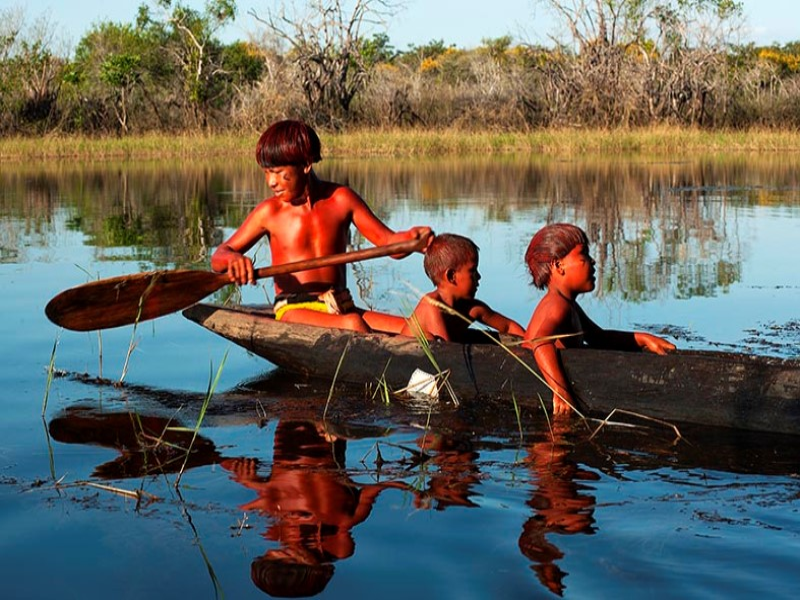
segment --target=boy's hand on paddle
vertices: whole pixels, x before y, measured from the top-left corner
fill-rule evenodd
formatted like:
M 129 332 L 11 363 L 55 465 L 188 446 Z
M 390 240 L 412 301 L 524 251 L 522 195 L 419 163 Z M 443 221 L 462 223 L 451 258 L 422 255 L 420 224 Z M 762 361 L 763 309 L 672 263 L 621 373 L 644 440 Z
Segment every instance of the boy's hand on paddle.
M 420 240 L 424 243 L 418 251 L 424 253 L 434 238 L 434 234 L 431 228 L 427 226 L 415 226 L 404 232 L 394 234 L 392 241 L 409 240 Z M 401 259 L 407 257 L 410 253 L 408 253 L 390 255 L 394 259 Z
M 248 283 L 255 284 L 255 278 L 253 262 L 250 258 L 241 254 L 236 255 L 232 255 L 228 262 L 226 272 L 231 282 L 241 285 Z
M 408 230 L 413 234 L 413 239 L 417 239 L 424 240 L 424 245 L 421 250 L 422 253 L 425 253 L 432 242 L 435 236 L 434 232 L 430 227 L 426 226 L 418 226 Z

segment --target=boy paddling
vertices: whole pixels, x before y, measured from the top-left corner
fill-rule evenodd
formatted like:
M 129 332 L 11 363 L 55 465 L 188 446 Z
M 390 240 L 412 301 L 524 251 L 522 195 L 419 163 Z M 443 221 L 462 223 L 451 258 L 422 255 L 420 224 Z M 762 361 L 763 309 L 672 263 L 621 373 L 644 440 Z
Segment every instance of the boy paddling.
M 525 260 L 536 288 L 548 290 L 534 310 L 525 334 L 527 344 L 533 351 L 537 365 L 553 392 L 553 414 L 569 414 L 574 401 L 557 349 L 587 345 L 600 348 L 626 350 L 646 350 L 662 355 L 675 349 L 675 345 L 660 337 L 644 332 L 606 330 L 594 323 L 577 303 L 577 296 L 594 290 L 595 284 L 594 260 L 589 253 L 589 243 L 585 232 L 576 226 L 564 223 L 545 226 L 533 236 L 526 253 Z M 566 336 L 555 339 L 551 336 Z
M 432 233 L 430 227 L 414 227 L 406 231 L 394 232 L 378 218 L 360 196 L 347 186 L 318 179 L 312 165 L 321 160 L 321 143 L 315 131 L 303 122 L 287 120 L 274 123 L 261 136 L 256 147 L 256 159 L 264 171 L 267 183 L 274 195 L 259 204 L 231 237 L 217 248 L 211 259 L 211 268 L 218 272 L 227 272 L 231 281 L 238 284 L 255 283 L 253 261 L 245 255 L 264 235 L 269 239 L 272 264 L 279 264 L 343 253 L 347 246 L 352 224 L 371 242 L 377 246 L 413 239 L 430 239 Z M 275 276 L 275 317 L 283 321 L 355 330 L 365 332 L 373 330 L 398 333 L 405 323 L 403 317 L 356 308 L 346 285 L 346 266 L 340 265 Z

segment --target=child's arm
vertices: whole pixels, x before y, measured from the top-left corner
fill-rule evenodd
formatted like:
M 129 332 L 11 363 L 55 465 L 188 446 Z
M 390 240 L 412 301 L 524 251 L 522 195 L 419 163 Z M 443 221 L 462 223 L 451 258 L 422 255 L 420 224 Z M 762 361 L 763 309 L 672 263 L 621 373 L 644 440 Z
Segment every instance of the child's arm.
M 612 330 L 607 330 L 596 325 L 576 303 L 575 307 L 579 315 L 584 331 L 584 339 L 589 346 L 601 348 L 634 351 L 647 350 L 656 354 L 663 355 L 670 351 L 675 350 L 676 346 L 666 339 L 644 332 Z
M 475 305 L 469 310 L 469 317 L 474 320 L 485 324 L 501 333 L 508 334 L 521 337 L 525 335 L 525 331 L 519 323 L 495 311 L 486 304 L 481 301 L 475 300 Z
M 563 333 L 568 329 L 572 314 L 569 304 L 546 295 L 536 308 L 525 333 L 526 345 L 531 348 L 538 367 L 547 384 L 553 392 L 553 415 L 568 414 L 575 403 L 571 391 L 569 383 L 558 353 L 555 339 L 545 339 Z
M 408 240 L 428 239 L 426 249 L 433 239 L 433 232 L 430 227 L 412 227 L 404 231 L 394 231 L 378 218 L 372 210 L 357 193 L 348 187 L 342 186 L 336 193 L 344 195 L 353 216 L 353 223 L 363 236 L 377 246 L 384 246 Z M 392 258 L 404 258 L 407 254 L 392 255 Z
M 568 414 L 575 404 L 566 375 L 556 348 L 555 342 L 551 341 L 533 345 L 533 352 L 537 365 L 549 388 L 553 391 L 553 415 Z
M 260 238 L 268 233 L 261 224 L 265 210 L 266 203 L 262 203 L 251 212 L 240 226 L 228 240 L 218 246 L 211 258 L 211 268 L 216 272 L 227 273 L 231 281 L 242 285 L 246 283 L 255 284 L 254 266 L 251 259 L 244 254 L 253 247 Z

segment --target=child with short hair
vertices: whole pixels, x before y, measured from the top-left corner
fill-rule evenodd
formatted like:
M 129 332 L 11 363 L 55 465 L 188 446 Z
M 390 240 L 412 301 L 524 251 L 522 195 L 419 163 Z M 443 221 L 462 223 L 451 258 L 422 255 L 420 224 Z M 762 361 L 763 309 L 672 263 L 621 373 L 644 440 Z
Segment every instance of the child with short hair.
M 210 259 L 213 271 L 228 273 L 231 282 L 241 285 L 255 282 L 253 261 L 244 254 L 266 235 L 269 241 L 272 264 L 282 264 L 346 252 L 351 223 L 374 245 L 386 245 L 410 239 L 423 239 L 432 235 L 430 227 L 414 227 L 404 232 L 395 232 L 384 224 L 352 189 L 345 185 L 318 179 L 312 165 L 321 160 L 321 143 L 314 129 L 301 121 L 285 120 L 274 123 L 261 135 L 256 148 L 256 158 L 274 195 L 259 204 L 231 237 L 217 248 Z M 273 279 L 276 293 L 275 313 L 278 320 L 363 331 L 377 330 L 398 333 L 405 323 L 403 317 L 356 308 L 346 286 L 346 266 L 338 265 L 279 275 Z
M 470 325 L 474 320 L 483 323 L 501 332 L 522 337 L 524 332 L 521 325 L 490 308 L 487 304 L 475 298 L 481 276 L 478 271 L 478 248 L 472 240 L 456 234 L 442 234 L 436 236 L 429 245 L 424 258 L 424 270 L 436 288 L 422 297 L 400 334 L 408 336 L 422 334 L 429 340 L 434 339 L 464 343 L 470 341 Z
M 538 367 L 553 392 L 553 414 L 568 414 L 574 405 L 574 399 L 557 350 L 569 347 L 591 346 L 600 348 L 626 350 L 647 350 L 662 355 L 675 349 L 675 345 L 660 337 L 644 332 L 606 330 L 595 324 L 577 304 L 577 296 L 595 289 L 595 262 L 589 253 L 589 242 L 586 233 L 574 224 L 556 223 L 541 228 L 531 240 L 525 255 L 525 260 L 536 288 L 548 290 L 534 310 L 525 334 L 526 345 L 532 349 Z M 566 336 L 557 338 L 551 336 Z

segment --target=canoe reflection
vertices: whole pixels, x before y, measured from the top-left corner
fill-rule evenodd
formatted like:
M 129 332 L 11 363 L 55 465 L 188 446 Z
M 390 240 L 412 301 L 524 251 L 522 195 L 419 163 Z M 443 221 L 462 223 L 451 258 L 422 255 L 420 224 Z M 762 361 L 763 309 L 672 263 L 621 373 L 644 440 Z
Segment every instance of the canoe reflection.
M 106 480 L 135 478 L 150 475 L 178 473 L 182 468 L 187 469 L 218 463 L 221 457 L 211 439 L 198 435 L 192 441 L 193 431 L 174 428 L 184 425 L 164 416 L 143 415 L 131 412 L 105 412 L 89 407 L 71 407 L 50 421 L 48 429 L 53 439 L 59 442 L 71 444 L 86 444 L 116 449 L 120 454 L 116 459 L 95 467 L 91 476 Z M 192 451 L 186 456 L 188 447 Z

